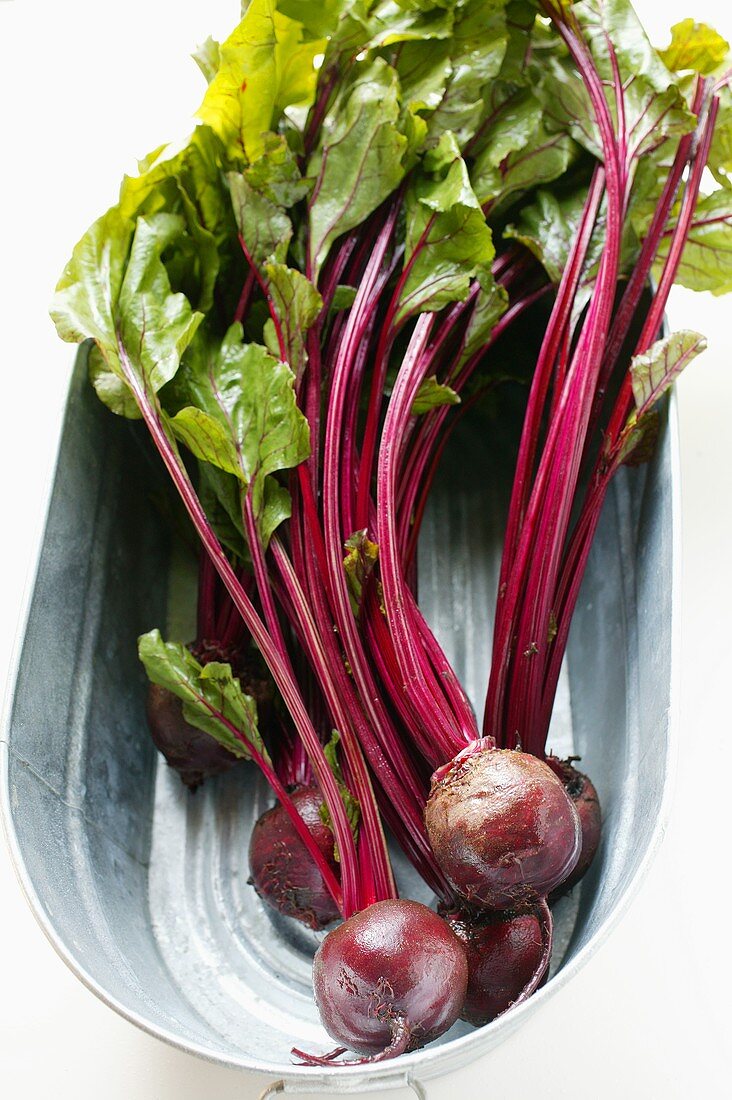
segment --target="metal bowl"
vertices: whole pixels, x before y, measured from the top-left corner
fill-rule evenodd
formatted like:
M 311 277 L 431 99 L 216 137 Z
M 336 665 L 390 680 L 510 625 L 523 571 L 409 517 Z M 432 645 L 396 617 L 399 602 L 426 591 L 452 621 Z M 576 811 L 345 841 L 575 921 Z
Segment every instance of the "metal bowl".
M 599 790 L 605 822 L 601 851 L 582 885 L 555 909 L 557 932 L 551 979 L 531 1000 L 478 1031 L 460 1023 L 433 1045 L 388 1064 L 318 1069 L 290 1065 L 291 1046 L 322 1052 L 333 1045 L 319 1024 L 311 993 L 310 959 L 320 937 L 264 909 L 246 882 L 247 834 L 270 798 L 254 767 L 245 764 L 191 796 L 155 755 L 142 714 L 146 681 L 136 658 L 137 634 L 177 616 L 186 584 L 185 556 L 171 548 L 157 506 L 160 471 L 138 426 L 110 416 L 86 382 L 86 350 L 81 349 L 73 378 L 44 538 L 1 745 L 4 821 L 21 883 L 42 927 L 60 955 L 94 993 L 137 1026 L 186 1051 L 219 1063 L 274 1076 L 272 1091 L 382 1091 L 407 1084 L 424 1096 L 424 1082 L 468 1063 L 501 1042 L 565 985 L 597 949 L 638 885 L 663 832 L 668 798 L 675 653 L 674 613 L 678 558 L 676 421 L 665 409 L 657 456 L 645 467 L 620 472 L 608 497 L 576 613 L 550 743 L 559 753 L 577 752 Z M 497 467 L 490 432 L 469 422 L 446 456 L 420 543 L 420 602 L 473 701 L 485 691 L 493 604 L 508 474 Z M 396 863 L 406 893 L 429 900 L 401 861 Z

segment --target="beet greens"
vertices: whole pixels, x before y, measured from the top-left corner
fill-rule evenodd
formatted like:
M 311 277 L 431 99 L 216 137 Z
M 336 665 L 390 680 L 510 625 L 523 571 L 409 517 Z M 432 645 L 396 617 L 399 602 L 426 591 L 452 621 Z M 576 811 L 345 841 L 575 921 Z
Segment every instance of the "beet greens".
M 250 850 L 254 883 L 267 903 L 317 929 L 340 913 L 346 922 L 323 942 L 314 966 L 317 1002 L 328 1031 L 367 1060 L 394 1056 L 440 1035 L 460 1014 L 480 1024 L 532 993 L 546 976 L 553 924 L 544 898 L 575 883 L 590 863 L 600 836 L 600 809 L 592 782 L 567 762 L 547 758 L 547 733 L 574 609 L 608 486 L 617 469 L 649 458 L 658 432 L 659 401 L 705 342 L 697 332 L 661 333 L 672 283 L 720 293 L 732 287 L 731 99 L 729 45 L 710 28 L 688 21 L 674 28 L 668 49 L 654 51 L 627 0 L 440 0 L 333 0 L 252 0 L 228 40 L 203 47 L 196 58 L 209 84 L 188 141 L 153 152 L 121 186 L 119 200 L 80 240 L 57 288 L 52 314 L 62 339 L 91 341 L 90 378 L 101 400 L 116 414 L 143 421 L 201 544 L 197 639 L 188 646 L 151 630 L 138 643 L 150 681 L 205 746 L 258 765 L 281 805 L 261 818 Z M 506 381 L 526 392 L 497 596 L 492 663 L 482 725 L 419 606 L 417 544 L 430 489 L 456 423 L 500 402 Z M 399 902 L 383 826 L 387 826 L 458 931 L 415 902 Z M 548 317 L 529 379 L 503 360 L 503 339 L 542 316 Z M 411 985 L 400 977 L 404 936 L 425 956 L 425 980 Z M 257 698 L 242 653 L 264 661 L 278 695 Z M 328 1065 L 334 1056 L 297 1055 Z

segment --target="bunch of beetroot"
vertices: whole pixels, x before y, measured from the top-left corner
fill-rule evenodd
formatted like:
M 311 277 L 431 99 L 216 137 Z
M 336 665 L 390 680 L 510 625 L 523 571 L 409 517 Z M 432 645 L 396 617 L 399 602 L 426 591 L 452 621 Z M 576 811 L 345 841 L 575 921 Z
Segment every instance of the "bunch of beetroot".
M 252 0 L 229 40 L 206 43 L 195 56 L 209 84 L 189 140 L 154 152 L 78 244 L 58 286 L 52 315 L 64 340 L 92 339 L 89 375 L 113 413 L 143 420 L 200 541 L 197 637 L 165 642 L 156 629 L 140 638 L 140 655 L 151 681 L 147 715 L 155 742 L 189 788 L 245 759 L 262 770 L 278 802 L 254 827 L 249 854 L 253 886 L 265 903 L 317 930 L 342 917 L 315 954 L 313 989 L 324 1025 L 340 1046 L 328 1055 L 294 1052 L 308 1063 L 328 1064 L 350 1049 L 370 1061 L 393 1057 L 439 1037 L 459 1017 L 482 1025 L 531 995 L 547 976 L 552 940 L 550 901 L 576 884 L 592 862 L 602 832 L 597 792 L 573 762 L 546 755 L 549 722 L 573 612 L 607 487 L 620 465 L 642 463 L 653 451 L 662 396 L 704 340 L 691 331 L 660 338 L 663 314 L 672 282 L 720 292 L 732 284 L 732 205 L 727 44 L 707 26 L 680 23 L 664 53 L 653 51 L 627 0 L 517 0 L 378 1 Z M 453 428 L 464 414 L 499 407 L 507 383 L 526 393 L 497 597 L 492 668 L 482 725 L 419 607 L 417 544 L 429 490 Z M 384 834 L 385 824 L 437 899 L 437 912 L 397 894 Z M 544 337 L 528 378 L 506 359 L 507 340 L 540 319 Z M 720 187 L 701 194 L 706 167 Z

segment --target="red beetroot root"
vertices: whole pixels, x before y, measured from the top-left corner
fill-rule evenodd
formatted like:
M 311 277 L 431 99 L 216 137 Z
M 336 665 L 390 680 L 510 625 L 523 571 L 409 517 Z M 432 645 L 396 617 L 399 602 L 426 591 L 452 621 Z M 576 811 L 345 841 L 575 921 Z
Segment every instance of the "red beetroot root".
M 219 744 L 211 735 L 189 724 L 182 715 L 182 701 L 165 688 L 151 683 L 148 690 L 146 705 L 146 716 L 153 742 L 169 764 L 179 775 L 184 785 L 194 792 L 207 778 L 223 773 L 239 762 L 239 758 Z
M 538 902 L 567 878 L 578 861 L 581 845 L 581 830 L 579 816 L 563 785 L 548 765 L 532 755 L 513 750 L 499 750 L 484 742 L 475 742 L 434 775 L 425 811 L 425 821 L 434 855 L 445 877 L 470 908 L 523 909 Z
M 242 759 L 227 750 L 208 733 L 189 724 L 183 716 L 181 700 L 166 688 L 150 683 L 146 703 L 146 716 L 153 742 L 169 764 L 179 775 L 185 786 L 194 791 L 207 779 L 227 771 Z M 273 681 L 259 659 L 238 648 L 223 648 L 216 643 L 200 642 L 189 646 L 193 655 L 203 665 L 216 661 L 230 664 L 245 693 L 254 698 L 257 704 L 259 730 L 263 732 L 271 718 L 274 689 Z
M 576 885 L 590 867 L 600 843 L 602 825 L 601 808 L 596 789 L 588 776 L 576 769 L 572 762 L 573 758 L 563 761 L 549 755 L 547 763 L 563 782 L 566 791 L 572 800 L 580 820 L 582 839 L 579 860 L 570 874 L 552 893 L 552 899 L 562 896 Z
M 467 989 L 468 969 L 463 945 L 441 917 L 422 904 L 407 899 L 381 901 L 356 914 L 328 934 L 315 955 L 313 973 L 315 997 L 324 1027 L 335 1040 L 352 1050 L 379 1060 L 418 1048 L 445 1032 L 458 1018 Z
M 298 835 L 286 811 L 278 804 L 259 817 L 252 832 L 249 849 L 250 881 L 260 898 L 269 906 L 284 915 L 294 917 L 312 929 L 319 930 L 338 918 L 340 913 L 313 859 Z M 290 796 L 305 824 L 334 872 L 338 875 L 338 865 L 334 857 L 334 841 L 332 832 L 323 822 L 320 813 L 323 799 L 315 787 L 300 787 L 292 791 Z
M 460 1017 L 475 1026 L 483 1026 L 511 1007 L 524 1001 L 542 984 L 548 972 L 552 939 L 552 919 L 547 905 L 543 902 L 524 913 L 485 913 L 473 914 L 460 910 L 448 911 L 442 914 L 464 946 L 468 965 L 468 984 Z

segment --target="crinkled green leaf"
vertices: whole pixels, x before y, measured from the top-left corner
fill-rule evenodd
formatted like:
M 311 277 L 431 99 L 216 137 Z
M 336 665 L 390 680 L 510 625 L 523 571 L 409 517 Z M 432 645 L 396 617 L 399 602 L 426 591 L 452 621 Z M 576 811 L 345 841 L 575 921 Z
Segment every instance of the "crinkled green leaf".
M 399 52 L 395 65 L 400 81 L 402 102 L 406 105 L 418 109 L 434 110 L 442 101 L 448 79 L 452 71 L 450 56 L 450 42 L 443 40 L 430 40 L 426 41 L 406 43 Z
M 322 308 L 322 298 L 311 282 L 298 271 L 283 264 L 269 263 L 264 266 L 264 273 L 274 309 L 280 321 L 286 360 L 296 377 L 300 377 L 307 363 L 305 344 L 306 333 L 316 320 Z
M 170 691 L 183 702 L 183 717 L 192 725 L 210 735 L 225 748 L 240 758 L 251 759 L 251 752 L 234 731 L 239 731 L 266 761 L 270 758 L 258 731 L 256 702 L 242 691 L 239 680 L 233 676 L 230 665 L 214 662 L 202 666 L 184 645 L 164 641 L 156 628 L 138 639 L 138 653 L 150 680 Z
M 258 266 L 271 258 L 281 261 L 285 258 L 292 233 L 291 221 L 284 210 L 250 185 L 243 174 L 229 173 L 228 180 L 238 230 L 252 262 Z
M 316 73 L 312 59 L 326 47 L 322 40 L 305 40 L 302 25 L 277 11 L 275 0 L 252 0 L 237 28 L 221 46 L 218 71 L 209 86 L 198 112 L 199 117 L 219 135 L 231 157 L 252 162 L 264 153 L 267 134 L 273 130 L 285 106 L 309 103 L 314 93 Z
M 729 52 L 729 43 L 712 28 L 691 18 L 687 18 L 671 27 L 671 43 L 666 49 L 659 51 L 659 56 L 668 69 L 676 71 L 692 70 L 707 75 L 714 73 L 727 59 Z
M 365 585 L 374 568 L 378 558 L 378 545 L 368 538 L 366 528 L 352 534 L 345 542 L 344 568 L 346 575 L 350 602 L 354 615 L 358 617 L 361 607 Z
M 264 546 L 279 522 L 289 514 L 289 497 L 285 499 L 286 490 L 267 484 L 273 474 L 296 466 L 309 455 L 309 431 L 307 422 L 297 407 L 294 392 L 294 374 L 286 364 L 270 356 L 264 347 L 254 344 L 243 345 L 241 324 L 233 324 L 221 343 L 203 334 L 192 346 L 179 381 L 189 402 L 171 420 L 171 428 L 198 458 L 238 477 L 243 491 L 251 495 L 255 515 Z
M 629 0 L 584 0 L 572 6 L 572 11 L 591 50 L 597 71 L 602 79 L 609 108 L 614 117 L 616 110 L 609 42 L 613 46 L 624 90 L 625 120 L 629 153 L 635 159 L 654 150 L 670 135 L 678 136 L 693 129 L 694 120 L 674 79 L 653 48 Z M 538 51 L 534 75 L 538 85 L 547 117 L 559 127 L 568 127 L 574 138 L 596 156 L 602 157 L 598 133 L 588 94 L 576 68 L 564 49 Z
M 641 465 L 652 458 L 657 446 L 660 429 L 660 417 L 656 411 L 651 411 L 638 418 L 637 413 L 632 414 L 627 423 L 621 437 L 620 446 L 616 460 L 618 465 L 622 464 L 633 467 Z
M 419 388 L 411 408 L 412 415 L 421 415 L 438 406 L 447 405 L 454 405 L 460 403 L 460 396 L 449 386 L 438 382 L 436 376 L 432 375 L 424 379 Z
M 248 561 L 250 556 L 243 527 L 241 503 L 241 483 L 239 478 L 202 461 L 199 465 L 198 496 L 204 511 L 220 542 L 240 561 Z
M 217 74 L 220 65 L 221 53 L 219 43 L 210 36 L 206 40 L 197 47 L 192 56 L 206 80 L 209 85 Z
M 324 746 L 324 754 L 338 786 L 343 801 L 350 826 L 355 841 L 358 837 L 358 831 L 361 815 L 359 803 L 347 786 L 344 781 L 337 750 L 341 737 L 339 732 L 334 730 L 329 741 Z M 324 824 L 332 831 L 331 816 L 324 801 L 320 808 L 320 817 Z M 334 857 L 339 863 L 340 857 L 337 845 L 334 840 Z
M 203 317 L 193 311 L 184 294 L 171 292 L 169 278 L 161 256 L 185 230 L 182 217 L 163 213 L 138 219 L 136 225 L 115 208 L 96 221 L 77 245 L 57 287 L 51 312 L 61 338 L 74 342 L 92 337 L 101 353 L 93 358 L 95 388 L 101 399 L 108 402 L 113 411 L 126 415 L 128 406 L 121 398 L 120 383 L 152 396 L 175 375 L 182 356 Z
M 348 6 L 349 0 L 279 0 L 278 9 L 285 15 L 301 23 L 309 33 L 318 38 L 324 38 L 334 31 L 344 7 Z
M 402 159 L 408 141 L 395 125 L 399 117 L 398 80 L 395 71 L 378 57 L 370 64 L 355 64 L 353 78 L 324 121 L 321 142 L 309 165 L 309 174 L 317 180 L 310 208 L 310 254 L 312 270 L 316 278 L 335 239 L 364 221 L 399 184 L 404 174 Z
M 457 367 L 461 366 L 485 347 L 496 324 L 508 306 L 508 294 L 504 287 L 496 283 L 492 276 L 479 271 L 477 278 L 481 286 L 467 326 Z
M 508 41 L 504 9 L 506 0 L 467 0 L 456 14 L 450 53 L 450 72 L 441 100 L 429 120 L 430 137 L 436 142 L 445 131 L 454 132 L 461 148 L 475 132 L 483 114 L 483 90 L 499 73 L 506 51 Z
M 574 141 L 564 132 L 547 130 L 542 117 L 523 144 L 493 165 L 501 144 L 511 142 L 508 130 L 497 143 L 498 147 L 489 147 L 477 160 L 471 173 L 471 180 L 480 204 L 502 202 L 515 194 L 553 181 L 562 175 L 576 158 L 577 150 Z M 533 112 L 528 108 L 520 124 L 513 130 L 514 140 L 518 143 L 523 141 L 525 131 L 522 126 L 529 126 Z
M 717 296 L 732 291 L 732 192 L 722 189 L 701 198 L 697 204 L 692 225 L 686 242 L 676 277 L 676 282 L 691 289 L 699 291 L 710 291 Z M 671 235 L 667 233 L 660 242 L 655 271 L 659 275 L 663 261 L 667 258 Z
M 135 177 L 125 177 L 121 186 L 119 205 L 121 213 L 129 218 L 161 212 L 181 214 L 186 222 L 187 233 L 180 236 L 173 250 L 166 255 L 166 266 L 173 286 L 183 292 L 204 313 L 211 308 L 216 280 L 234 241 L 234 223 L 230 199 L 222 173 L 223 149 L 217 137 L 207 126 L 199 125 L 183 143 L 163 146 L 140 162 L 140 174 Z
M 295 204 L 307 194 L 310 185 L 308 181 L 302 178 L 295 155 L 284 136 L 279 134 L 269 134 L 265 137 L 263 154 L 242 172 L 249 186 L 263 195 L 271 202 L 281 207 L 288 207 Z
M 472 278 L 480 272 L 488 273 L 494 256 L 492 235 L 470 183 L 465 163 L 458 153 L 456 138 L 447 133 L 425 161 L 425 169 L 434 171 L 433 175 L 424 174 L 417 179 L 408 197 L 405 264 L 411 265 L 401 296 L 398 317 L 402 318 L 421 311 L 436 311 L 452 301 L 462 300 L 467 296 Z
M 481 129 L 481 136 L 474 146 L 475 164 L 471 175 L 474 180 L 489 170 L 496 170 L 508 155 L 524 148 L 538 131 L 543 113 L 542 105 L 530 89 L 518 88 L 503 101 L 494 112 L 489 125 Z
M 706 348 L 706 338 L 697 332 L 691 331 L 680 331 L 655 342 L 646 352 L 633 358 L 630 367 L 633 392 L 639 420 L 649 412 L 686 366 Z

